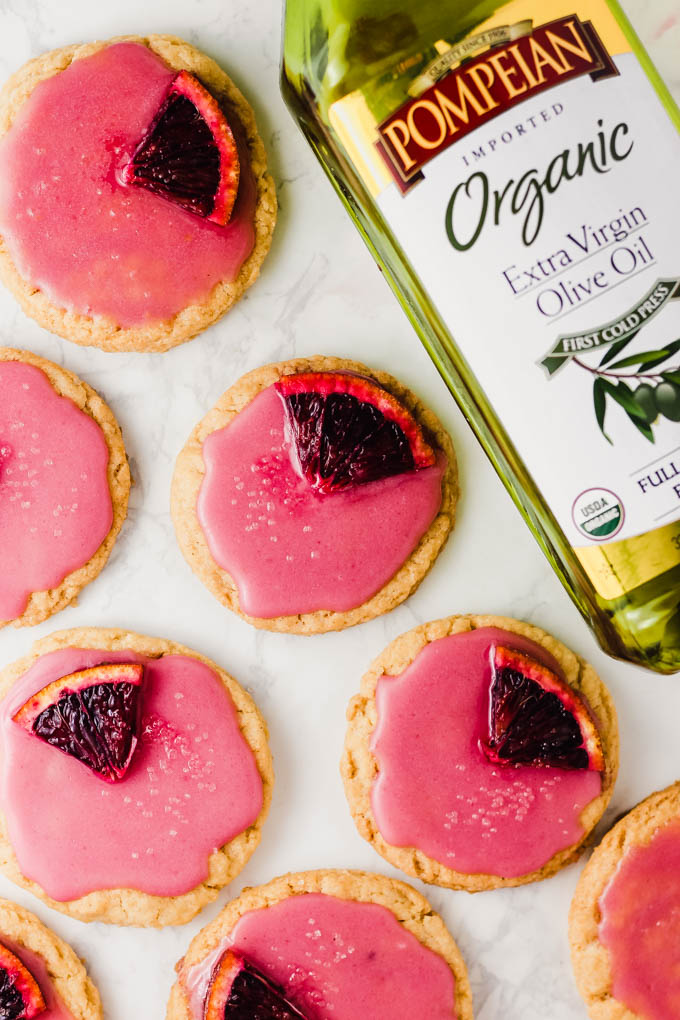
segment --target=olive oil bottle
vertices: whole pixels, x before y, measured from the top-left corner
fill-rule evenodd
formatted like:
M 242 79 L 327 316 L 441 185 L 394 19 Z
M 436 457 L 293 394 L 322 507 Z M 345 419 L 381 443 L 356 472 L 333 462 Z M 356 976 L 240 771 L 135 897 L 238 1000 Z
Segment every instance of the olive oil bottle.
M 449 388 L 554 568 L 607 652 L 662 672 L 680 670 L 680 246 L 680 113 L 615 0 L 470 0 L 287 0 L 282 75 L 283 96 Z

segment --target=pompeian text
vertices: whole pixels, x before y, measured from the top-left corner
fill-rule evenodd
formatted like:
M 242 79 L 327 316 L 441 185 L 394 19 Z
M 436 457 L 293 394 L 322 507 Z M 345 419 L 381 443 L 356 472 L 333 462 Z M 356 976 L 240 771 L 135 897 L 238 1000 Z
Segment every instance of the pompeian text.
M 533 95 L 581 75 L 589 75 L 598 80 L 618 73 L 590 22 L 584 23 L 574 14 L 534 28 L 529 35 L 488 50 L 481 56 L 458 66 L 416 98 L 409 100 L 379 125 L 380 143 L 394 174 L 403 181 L 408 180 L 440 152 L 482 124 Z

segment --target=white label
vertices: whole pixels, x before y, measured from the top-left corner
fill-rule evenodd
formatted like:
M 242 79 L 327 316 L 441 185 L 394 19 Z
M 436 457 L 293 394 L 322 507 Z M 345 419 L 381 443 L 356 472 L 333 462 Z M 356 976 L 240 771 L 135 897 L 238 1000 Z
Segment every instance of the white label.
M 480 126 L 425 165 L 422 178 L 404 196 L 393 182 L 378 195 L 376 202 L 568 538 L 574 546 L 630 537 L 671 523 L 680 516 L 680 298 L 672 295 L 680 279 L 680 138 L 636 57 L 630 52 L 615 58 L 620 75 L 596 81 L 584 76 L 538 94 Z M 559 345 L 558 367 L 543 364 Z M 480 230 L 468 250 L 457 250 L 450 237 L 464 245 Z M 618 340 L 620 352 L 602 365 Z M 677 383 L 660 374 L 678 372 Z M 620 400 L 641 424 L 640 432 Z

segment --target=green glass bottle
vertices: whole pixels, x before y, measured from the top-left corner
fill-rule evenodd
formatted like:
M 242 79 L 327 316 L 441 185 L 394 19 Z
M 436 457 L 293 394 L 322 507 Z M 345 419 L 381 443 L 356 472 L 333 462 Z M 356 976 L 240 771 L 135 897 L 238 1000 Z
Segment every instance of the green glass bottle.
M 420 0 L 287 0 L 282 75 L 283 96 L 450 390 L 554 568 L 606 651 L 664 673 L 680 670 L 680 425 L 680 202 L 676 181 L 680 155 L 680 112 L 615 0 L 512 0 L 508 3 Z

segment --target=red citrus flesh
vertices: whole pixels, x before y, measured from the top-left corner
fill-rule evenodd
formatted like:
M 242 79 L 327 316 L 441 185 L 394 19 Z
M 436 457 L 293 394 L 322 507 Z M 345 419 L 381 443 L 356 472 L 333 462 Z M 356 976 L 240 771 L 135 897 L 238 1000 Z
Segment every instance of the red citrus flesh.
M 139 143 L 122 175 L 125 183 L 146 188 L 195 214 L 220 225 L 226 225 L 229 220 L 237 194 L 240 172 L 239 156 L 234 136 L 221 107 L 195 76 L 182 70 L 174 79 L 164 100 L 146 134 Z
M 286 375 L 275 385 L 284 404 L 288 434 L 293 444 L 302 476 L 321 493 L 328 493 L 433 465 L 436 457 L 421 427 L 407 408 L 391 394 L 371 379 L 353 373 L 328 372 Z
M 577 692 L 554 672 L 527 654 L 507 647 L 493 646 L 491 650 L 492 675 L 490 693 L 488 741 L 482 744 L 483 751 L 492 762 L 499 765 L 530 765 L 599 771 L 604 769 L 603 747 L 596 724 L 587 705 Z
M 231 950 L 227 950 L 217 964 L 213 972 L 204 1008 L 203 1020 L 304 1020 L 304 1015 L 286 999 L 281 989 L 269 980 L 247 960 Z
M 129 767 L 138 739 L 143 665 L 120 663 L 101 665 L 70 674 L 51 683 L 31 697 L 13 717 L 14 721 L 30 733 L 80 761 L 101 779 L 112 783 L 123 779 Z
M 40 989 L 35 979 L 19 958 L 0 942 L 0 1020 L 30 1020 L 45 1012 L 47 1007 Z

